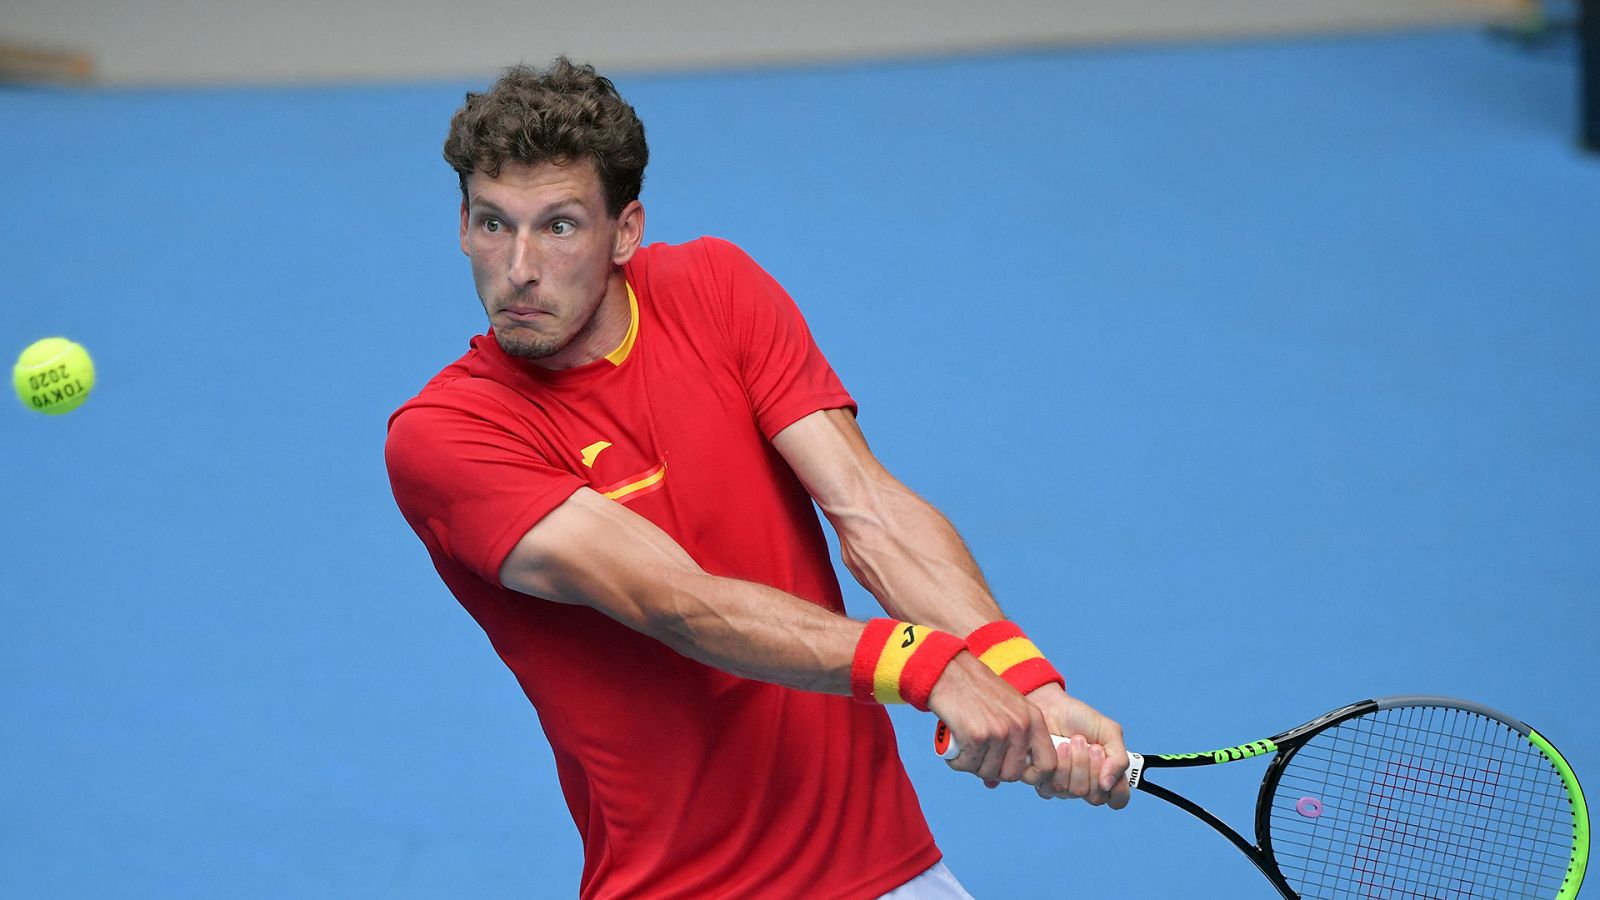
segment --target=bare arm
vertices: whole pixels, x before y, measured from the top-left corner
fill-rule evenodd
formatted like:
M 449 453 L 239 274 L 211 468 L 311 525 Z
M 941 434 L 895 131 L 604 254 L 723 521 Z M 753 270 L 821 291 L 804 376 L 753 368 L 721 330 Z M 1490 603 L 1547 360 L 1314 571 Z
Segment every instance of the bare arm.
M 963 635 L 1003 616 L 969 550 L 947 518 L 893 477 L 873 455 L 851 411 L 836 408 L 811 414 L 780 432 L 772 441 L 832 523 L 840 539 L 843 561 L 851 573 L 891 614 Z
M 871 452 L 851 411 L 837 409 L 814 412 L 781 431 L 772 441 L 838 532 L 843 560 L 853 575 L 893 616 L 925 623 L 961 636 L 1003 616 L 969 549 L 946 517 L 895 479 Z M 1041 796 L 1080 797 L 1094 804 L 1126 805 L 1128 793 L 1120 774 L 1128 767 L 1120 726 L 1051 682 L 1030 692 L 1027 698 L 1041 710 L 1049 729 L 1074 738 L 1049 784 L 1038 785 Z M 964 737 L 958 724 L 946 719 L 959 737 Z
M 672 538 L 644 518 L 590 490 L 582 488 L 525 534 L 503 564 L 499 576 L 504 587 L 552 601 L 591 607 L 693 659 L 734 674 L 811 691 L 850 695 L 850 667 L 865 625 L 769 586 L 706 574 Z M 975 745 L 961 767 L 990 780 L 1039 782 L 1052 776 L 1055 766 L 1041 715 L 967 652 L 957 655 L 933 687 L 929 706 Z M 1041 766 L 1028 763 L 1036 753 Z
M 556 602 L 590 606 L 696 660 L 737 675 L 824 693 L 850 694 L 849 669 L 863 625 L 799 598 L 760 584 L 713 576 L 703 571 L 677 543 L 648 520 L 588 489 L 581 489 L 527 532 L 503 563 L 499 578 L 507 588 Z

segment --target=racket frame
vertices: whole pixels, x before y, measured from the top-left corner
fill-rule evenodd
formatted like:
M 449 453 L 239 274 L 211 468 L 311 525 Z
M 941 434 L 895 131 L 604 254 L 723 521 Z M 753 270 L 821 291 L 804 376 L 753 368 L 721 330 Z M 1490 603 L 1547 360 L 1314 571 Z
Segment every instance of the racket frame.
M 1430 707 L 1462 710 L 1497 722 L 1516 731 L 1536 747 L 1560 777 L 1566 789 L 1574 817 L 1574 845 L 1565 878 L 1555 900 L 1576 898 L 1586 870 L 1590 835 L 1586 801 L 1573 769 L 1549 741 L 1522 721 L 1482 704 L 1450 697 L 1427 695 L 1401 695 L 1360 701 L 1343 706 L 1296 727 L 1266 739 L 1204 753 L 1148 756 L 1130 755 L 1139 759 L 1129 770 L 1130 786 L 1159 797 L 1201 819 L 1238 847 L 1288 900 L 1299 898 L 1276 863 L 1271 844 L 1272 800 L 1281 778 L 1296 753 L 1316 735 L 1347 720 L 1383 710 L 1408 707 Z M 1196 803 L 1144 778 L 1144 772 L 1152 768 L 1178 768 L 1217 765 L 1261 756 L 1274 752 L 1258 791 L 1254 820 L 1255 844 Z
M 1394 708 L 1425 707 L 1462 710 L 1495 721 L 1517 732 L 1537 748 L 1564 783 L 1574 819 L 1573 847 L 1566 874 L 1555 900 L 1570 900 L 1578 895 L 1587 866 L 1590 832 L 1587 808 L 1582 789 L 1570 765 L 1546 738 L 1519 720 L 1484 705 L 1456 698 L 1430 695 L 1401 695 L 1360 701 L 1343 706 L 1269 738 L 1203 753 L 1145 755 L 1129 752 L 1128 787 L 1151 794 L 1187 812 L 1206 823 L 1237 847 L 1287 900 L 1298 900 L 1299 896 L 1279 868 L 1272 851 L 1271 836 L 1272 800 L 1282 777 L 1296 753 L 1320 733 L 1356 717 Z M 1197 803 L 1144 777 L 1149 769 L 1190 768 L 1223 764 L 1260 757 L 1273 754 L 1258 790 L 1254 820 L 1255 843 Z M 948 759 L 959 749 L 945 722 L 940 721 L 935 732 L 935 751 Z M 1057 744 L 1067 739 L 1056 735 Z

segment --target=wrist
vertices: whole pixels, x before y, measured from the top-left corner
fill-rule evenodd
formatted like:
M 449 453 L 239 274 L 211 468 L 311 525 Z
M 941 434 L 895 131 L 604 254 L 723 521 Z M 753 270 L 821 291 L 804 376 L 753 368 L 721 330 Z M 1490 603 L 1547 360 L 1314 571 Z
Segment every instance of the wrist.
M 1002 620 L 983 625 L 967 636 L 966 641 L 969 650 L 984 664 L 1022 694 L 1027 695 L 1045 686 L 1054 685 L 1065 691 L 1064 678 L 1014 622 Z
M 885 618 L 869 621 L 858 642 L 851 666 L 851 694 L 859 703 L 906 703 L 927 712 L 933 687 L 953 659 L 965 649 L 965 644 L 953 635 L 923 626 Z
M 1025 696 L 1036 705 L 1053 700 L 1060 700 L 1069 699 L 1070 695 L 1060 683 L 1051 681 L 1026 693 Z

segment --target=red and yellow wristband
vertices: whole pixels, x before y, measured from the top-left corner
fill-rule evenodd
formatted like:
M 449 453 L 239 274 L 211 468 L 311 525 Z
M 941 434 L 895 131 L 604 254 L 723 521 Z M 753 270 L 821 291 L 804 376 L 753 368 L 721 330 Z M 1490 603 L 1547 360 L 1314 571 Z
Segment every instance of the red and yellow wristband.
M 1065 689 L 1063 677 L 1015 623 L 1003 620 L 982 625 L 966 637 L 966 648 L 989 668 L 1024 695 L 1052 681 Z
M 858 701 L 865 703 L 908 703 L 920 710 L 927 711 L 929 697 L 934 685 L 954 657 L 967 648 L 965 643 L 953 635 L 920 625 L 880 617 L 868 623 L 858 643 L 853 659 L 851 673 L 852 696 Z

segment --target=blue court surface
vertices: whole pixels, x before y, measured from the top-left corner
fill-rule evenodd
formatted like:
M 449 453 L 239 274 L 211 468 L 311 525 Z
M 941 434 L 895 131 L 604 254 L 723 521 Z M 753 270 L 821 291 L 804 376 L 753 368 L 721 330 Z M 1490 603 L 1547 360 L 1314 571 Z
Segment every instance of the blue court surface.
M 790 289 L 861 407 L 864 428 L 891 469 L 948 513 L 973 546 L 1003 604 L 1065 671 L 1070 688 L 1124 723 L 1135 750 L 1189 752 L 1260 738 L 1350 700 L 1397 692 L 1458 694 L 1521 716 L 1547 734 L 1600 796 L 1595 662 L 1600 635 L 1600 160 L 1574 150 L 1576 73 L 1569 54 L 1526 54 L 1468 29 L 1383 36 L 1087 51 L 619 78 L 651 135 L 647 239 L 679 242 L 708 232 L 742 244 Z M 0 348 L 11 358 L 35 338 L 64 333 L 95 353 L 101 384 L 84 409 L 59 419 L 1 406 L 0 546 L 0 895 L 11 897 L 543 897 L 575 892 L 581 855 L 536 718 L 480 632 L 444 589 L 391 499 L 381 456 L 386 416 L 484 327 L 457 239 L 457 183 L 438 153 L 450 113 L 479 83 L 304 89 L 0 89 Z M 931 717 L 898 709 L 901 750 L 950 865 L 978 897 L 1272 897 L 1245 859 L 1198 822 L 1146 796 L 1117 815 L 951 774 L 928 751 Z M 1249 762 L 1165 779 L 1245 827 L 1259 768 Z M 668 741 L 639 710 L 639 740 Z

